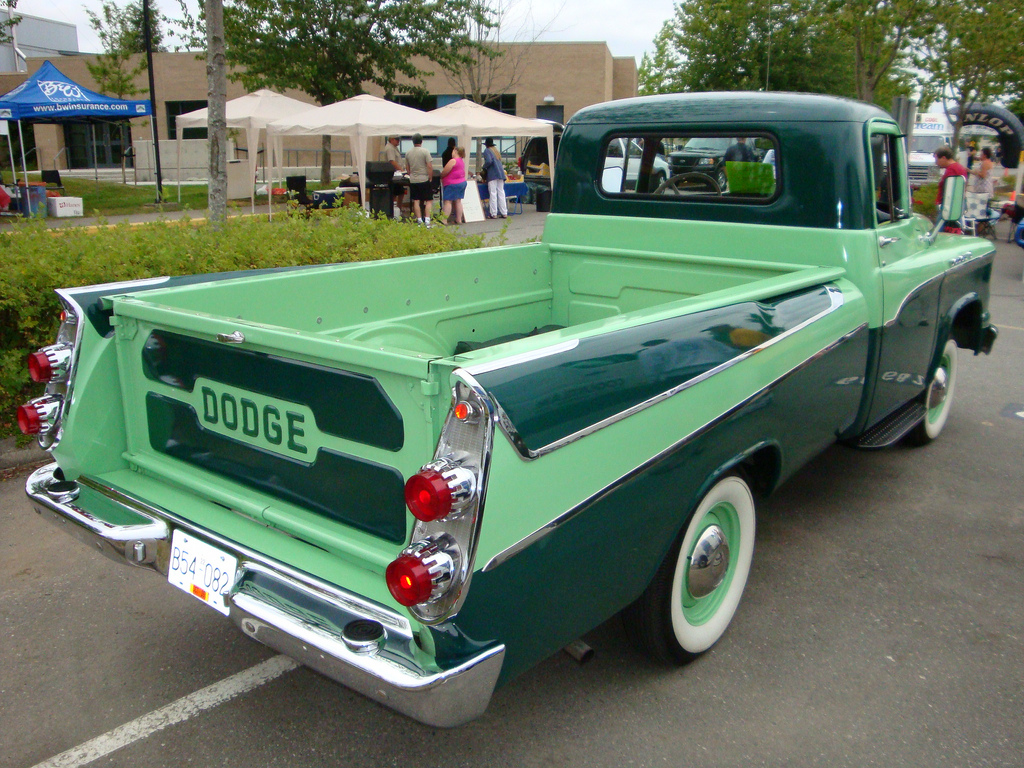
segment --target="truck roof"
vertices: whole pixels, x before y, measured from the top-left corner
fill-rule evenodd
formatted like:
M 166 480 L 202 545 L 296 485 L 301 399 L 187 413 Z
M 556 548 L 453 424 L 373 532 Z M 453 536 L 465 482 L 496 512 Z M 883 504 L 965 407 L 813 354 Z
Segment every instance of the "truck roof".
M 853 99 L 813 94 L 785 92 L 755 92 L 732 91 L 724 92 L 679 93 L 618 100 L 602 103 L 581 109 L 570 119 L 570 124 L 643 121 L 668 122 L 675 124 L 744 123 L 751 119 L 762 121 L 767 117 L 774 122 L 864 122 L 873 118 L 892 119 L 891 115 L 875 105 Z

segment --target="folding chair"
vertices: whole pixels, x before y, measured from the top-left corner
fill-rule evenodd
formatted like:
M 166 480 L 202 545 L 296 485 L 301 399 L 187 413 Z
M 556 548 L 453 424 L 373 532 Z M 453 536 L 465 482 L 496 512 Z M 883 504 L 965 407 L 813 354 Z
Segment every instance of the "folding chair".
M 964 234 L 976 236 L 990 236 L 993 230 L 988 209 L 988 203 L 990 198 L 988 194 L 968 192 L 966 196 L 966 209 L 964 215 Z
M 59 172 L 56 168 L 52 170 L 41 170 L 41 179 L 47 186 L 47 191 L 55 191 L 59 190 L 63 195 L 65 191 Z
M 307 215 L 313 204 L 312 199 L 308 196 L 306 186 L 307 182 L 306 178 L 303 174 L 302 176 L 290 176 L 286 177 L 286 187 L 289 198 L 295 201 L 298 205 L 306 209 Z

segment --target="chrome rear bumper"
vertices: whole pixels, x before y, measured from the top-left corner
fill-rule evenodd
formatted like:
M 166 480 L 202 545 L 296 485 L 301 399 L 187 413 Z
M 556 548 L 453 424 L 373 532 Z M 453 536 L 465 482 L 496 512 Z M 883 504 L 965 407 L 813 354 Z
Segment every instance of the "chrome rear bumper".
M 35 471 L 26 482 L 26 492 L 37 512 L 113 560 L 167 575 L 172 531 L 180 527 L 239 558 L 238 577 L 228 597 L 231 620 L 247 635 L 342 684 L 427 725 L 442 727 L 458 726 L 482 714 L 490 701 L 504 659 L 504 645 L 487 649 L 449 669 L 426 669 L 408 619 L 384 606 L 321 581 L 197 527 L 169 512 L 89 479 L 81 478 L 81 486 L 55 479 L 56 463 Z M 119 515 L 130 522 L 113 523 L 85 508 L 79 498 L 82 489 L 100 494 Z M 368 625 L 378 635 L 367 642 L 365 629 Z

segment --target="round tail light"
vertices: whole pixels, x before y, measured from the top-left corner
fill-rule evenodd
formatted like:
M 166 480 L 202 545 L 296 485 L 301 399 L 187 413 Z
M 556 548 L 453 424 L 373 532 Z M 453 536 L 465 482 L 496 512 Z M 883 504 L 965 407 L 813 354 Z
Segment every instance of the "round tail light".
M 385 580 L 390 592 L 397 602 L 408 607 L 425 603 L 438 597 L 451 587 L 458 555 L 458 549 L 451 537 L 443 534 L 415 542 L 400 553 L 399 557 L 388 566 L 385 573 Z
M 53 372 L 48 356 L 43 351 L 38 351 L 28 355 L 28 364 L 29 374 L 32 381 L 38 383 L 47 383 L 51 381 Z
M 452 493 L 447 481 L 439 472 L 431 469 L 425 469 L 410 477 L 405 486 L 405 499 L 410 512 L 418 519 L 425 522 L 438 520 L 448 515 L 452 508 Z
M 387 585 L 391 593 L 397 602 L 405 606 L 411 606 L 425 602 L 431 597 L 434 586 L 430 570 L 424 562 L 414 555 L 401 555 L 387 567 L 385 575 Z
M 42 429 L 42 419 L 40 413 L 33 404 L 23 404 L 17 410 L 17 419 L 19 428 L 21 432 L 27 435 L 38 434 Z
M 473 470 L 448 460 L 440 460 L 424 466 L 417 474 L 410 477 L 405 486 L 405 499 L 410 512 L 419 520 L 426 522 L 439 520 L 465 507 L 474 497 L 476 486 L 476 478 Z
M 17 416 L 19 428 L 24 434 L 45 434 L 52 431 L 57 423 L 62 400 L 58 397 L 46 395 L 34 399 L 19 407 L 17 411 Z
M 47 383 L 66 380 L 69 371 L 73 349 L 71 345 L 63 344 L 57 344 L 42 348 L 36 352 L 29 354 L 27 361 L 30 378 L 37 383 Z

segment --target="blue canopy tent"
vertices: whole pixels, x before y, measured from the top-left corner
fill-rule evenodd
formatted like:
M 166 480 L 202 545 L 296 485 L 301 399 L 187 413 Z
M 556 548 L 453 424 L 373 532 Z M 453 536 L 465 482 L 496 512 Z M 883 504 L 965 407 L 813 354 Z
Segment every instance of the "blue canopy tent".
M 17 121 L 19 138 L 21 138 L 21 122 L 36 123 L 101 122 L 124 121 L 133 118 L 153 115 L 153 111 L 150 100 L 128 100 L 109 97 L 84 88 L 59 71 L 50 61 L 46 62 L 22 84 L 0 97 L 0 120 Z M 28 185 L 26 160 L 22 141 L 22 159 L 26 185 Z M 11 152 L 12 172 L 14 167 L 13 148 Z

